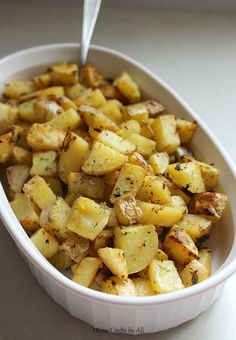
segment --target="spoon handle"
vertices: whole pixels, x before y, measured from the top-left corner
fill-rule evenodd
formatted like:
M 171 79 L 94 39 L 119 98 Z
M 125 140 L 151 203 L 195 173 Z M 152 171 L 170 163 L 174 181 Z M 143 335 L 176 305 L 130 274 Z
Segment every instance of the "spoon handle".
M 83 12 L 83 16 L 82 37 L 81 45 L 80 58 L 80 67 L 82 67 L 86 62 L 90 44 L 91 39 L 98 15 L 100 9 L 101 3 L 102 0 L 84 0 Z

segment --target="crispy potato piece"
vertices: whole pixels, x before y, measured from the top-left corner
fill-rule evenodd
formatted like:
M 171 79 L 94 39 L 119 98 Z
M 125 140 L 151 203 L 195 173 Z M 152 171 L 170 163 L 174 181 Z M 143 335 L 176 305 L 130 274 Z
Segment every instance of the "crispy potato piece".
M 168 260 L 168 256 L 165 252 L 160 249 L 157 249 L 157 252 L 154 258 L 156 260 Z
M 131 77 L 127 72 L 123 72 L 120 76 L 116 78 L 113 84 L 117 87 L 120 92 L 127 98 L 130 103 L 134 103 L 139 101 L 141 98 L 141 94 L 137 84 L 135 83 Z
M 20 96 L 33 92 L 35 89 L 34 83 L 31 81 L 14 80 L 10 80 L 5 86 L 4 92 L 3 95 L 7 98 L 15 99 L 19 99 L 20 97 Z
M 55 255 L 58 251 L 59 247 L 59 245 L 58 241 L 45 230 L 43 228 L 39 228 L 31 237 L 31 240 L 32 242 L 35 246 L 42 254 L 42 255 L 48 259 L 49 259 Z
M 67 97 L 73 101 L 78 97 L 85 91 L 86 91 L 86 87 L 83 85 L 79 83 L 77 83 L 77 84 L 65 87 L 65 93 L 66 97 Z M 76 107 L 78 106 L 74 103 L 76 106 Z
M 128 274 L 126 261 L 124 251 L 120 249 L 114 248 L 106 247 L 104 248 L 98 249 L 98 254 L 99 256 L 112 273 L 122 279 L 126 279 L 128 278 Z
M 101 85 L 103 81 L 103 77 L 95 68 L 95 67 L 88 63 L 84 65 L 81 70 L 82 80 L 83 78 L 83 83 L 88 87 L 96 88 L 100 86 Z
M 100 266 L 102 262 L 100 258 L 87 257 L 83 259 L 82 259 L 80 263 L 76 269 L 72 277 L 72 280 L 81 285 L 87 287 L 89 287 L 94 279 Z
M 188 209 L 186 204 L 184 200 L 181 196 L 171 196 L 171 201 L 168 205 L 172 207 L 177 208 L 181 210 L 182 210 L 183 215 L 186 215 L 188 213 Z
M 169 257 L 175 261 L 176 261 L 185 266 L 191 261 L 195 259 L 198 259 L 198 250 L 190 236 L 187 233 L 184 229 L 179 227 L 176 225 L 172 227 L 170 231 L 165 238 L 163 245 L 163 250 L 167 253 Z
M 149 158 L 150 165 L 151 165 L 156 176 L 157 175 L 161 175 L 165 173 L 168 167 L 169 163 L 169 156 L 167 152 L 159 152 L 161 153 L 156 153 L 152 154 Z
M 33 102 L 34 109 L 36 117 L 38 117 L 38 119 L 37 121 L 35 120 L 34 122 L 45 122 L 49 121 L 63 112 L 63 110 L 56 102 L 56 101 L 46 98 L 39 98 L 34 101 Z M 28 102 L 21 104 L 22 105 L 26 104 Z
M 174 183 L 170 180 L 166 180 L 168 181 L 166 183 L 171 193 L 171 195 L 175 196 L 179 196 L 182 197 L 186 205 L 188 205 L 190 203 L 191 199 L 191 197 L 189 196 L 183 191 Z
M 196 130 L 198 126 L 196 121 L 189 122 L 189 121 L 182 119 L 178 119 L 177 117 L 176 121 L 176 125 L 177 129 L 180 139 L 181 144 L 185 144 L 189 143 Z
M 66 85 L 73 85 L 77 83 L 78 83 L 78 68 L 77 64 L 62 63 L 53 66 L 48 69 L 48 73 L 50 77 L 50 81 L 52 84 L 65 86 Z
M 153 153 L 156 147 L 156 143 L 155 141 L 140 135 L 136 134 L 137 133 L 132 133 L 124 140 L 131 143 L 133 143 L 137 148 L 137 152 L 138 152 L 143 156 L 147 158 Z
M 211 250 L 208 248 L 203 248 L 199 250 L 199 259 L 198 261 L 203 265 L 207 272 L 207 277 L 210 277 L 212 273 L 212 259 Z
M 10 204 L 17 218 L 25 230 L 29 232 L 33 232 L 37 230 L 39 227 L 39 213 L 37 208 L 33 202 L 25 194 L 19 193 L 17 194 L 16 194 L 15 198 Z
M 88 89 L 84 91 L 79 95 L 79 96 L 74 99 L 74 101 L 77 106 L 86 105 L 87 105 L 96 109 L 106 104 L 106 99 L 100 90 L 98 89 L 94 90 Z
M 184 229 L 192 239 L 195 243 L 204 236 L 208 235 L 211 229 L 211 221 L 208 219 L 204 217 L 199 215 L 187 214 L 178 222 L 178 226 Z
M 141 130 L 140 124 L 135 120 L 130 120 L 123 122 L 120 126 L 120 127 L 122 131 L 122 138 L 126 138 L 130 135 L 134 133 L 136 134 L 140 134 Z
M 155 293 L 152 288 L 151 283 L 149 279 L 150 278 L 143 278 L 135 277 L 137 278 L 133 278 L 132 280 L 135 286 L 136 296 L 148 296 L 155 295 Z
M 128 157 L 124 155 L 103 144 L 98 141 L 96 142 L 95 142 L 89 156 L 85 162 L 82 168 L 82 169 L 86 174 L 99 176 L 107 174 L 121 168 L 123 164 L 127 161 Z
M 151 126 L 154 120 L 155 119 L 150 118 L 149 119 L 140 121 L 139 123 L 141 128 L 140 134 L 145 137 L 151 139 L 153 139 L 154 135 L 153 131 L 152 126 Z
M 49 87 L 51 84 L 51 79 L 49 74 L 47 73 L 43 74 L 42 74 L 34 77 L 33 80 L 36 88 L 39 89 L 43 89 Z
M 17 146 L 13 146 L 12 150 L 12 154 L 11 154 L 9 159 L 9 163 L 15 165 L 24 165 L 31 166 L 32 164 L 32 153 L 29 151 Z
M 151 285 L 153 289 L 156 294 L 162 294 L 167 293 L 178 290 L 184 288 L 173 261 L 167 260 L 152 260 L 152 261 L 149 266 L 149 273 Z
M 65 96 L 62 96 L 58 97 L 51 97 L 52 100 L 56 100 L 54 101 L 65 111 L 71 109 L 75 109 L 73 110 L 77 111 L 77 107 L 75 103 L 72 100 Z M 74 86 L 80 85 L 78 84 Z
M 70 172 L 74 172 L 79 171 L 84 161 L 84 159 L 88 151 L 89 147 L 88 143 L 83 139 L 72 132 L 68 131 L 64 140 L 61 151 L 60 150 L 58 165 L 58 174 L 62 181 L 66 183 L 68 182 L 68 176 Z
M 141 167 L 145 170 L 145 174 L 148 175 L 154 175 L 154 174 L 151 167 L 140 153 L 136 152 L 134 152 L 129 158 L 128 163 L 130 163 Z
M 122 104 L 117 100 L 113 99 L 110 99 L 109 101 L 108 99 L 104 105 L 99 107 L 99 110 L 105 115 L 117 124 L 118 124 L 122 123 L 123 119 L 121 111 Z
M 141 102 L 141 103 L 132 104 L 132 105 L 123 106 L 122 111 L 124 121 L 125 120 L 129 120 L 133 119 L 137 121 L 140 121 L 145 120 L 149 118 L 149 114 L 145 104 Z
M 165 107 L 161 104 L 158 102 L 154 100 L 148 100 L 144 102 L 143 101 L 144 105 L 145 105 L 150 117 L 154 117 L 154 118 L 165 111 Z
M 113 240 L 114 234 L 112 230 L 110 230 L 104 229 L 106 230 L 102 230 L 94 240 L 94 241 L 91 242 L 92 253 L 95 253 L 97 257 L 97 252 L 100 248 L 111 247 L 113 244 Z
M 78 264 L 80 263 L 82 259 L 86 257 L 89 254 L 90 250 L 90 244 L 89 240 L 79 236 L 75 234 L 73 234 L 63 242 L 60 246 L 60 250 L 64 251 L 70 258 Z
M 180 276 L 185 287 L 188 287 L 194 285 L 207 279 L 208 277 L 207 271 L 205 267 L 198 261 L 196 260 L 192 260 L 189 264 L 188 263 L 180 274 Z
M 14 138 L 13 133 L 12 131 L 0 136 L 0 164 L 3 163 L 7 163 L 12 155 L 13 148 L 14 144 Z
M 190 207 L 189 209 L 192 214 L 199 214 L 209 219 L 214 223 L 221 219 L 222 216 L 226 206 L 228 199 L 226 195 L 222 193 L 209 192 L 205 192 L 203 193 L 194 195 L 194 196 L 191 202 Z
M 136 226 L 130 226 L 123 228 L 115 227 L 114 232 L 114 246 L 124 251 L 126 258 L 128 274 L 136 273 L 140 271 L 146 267 L 154 257 L 156 253 L 156 249 L 158 248 L 158 236 L 155 229 L 154 225 L 138 225 Z
M 52 86 L 54 87 L 50 87 L 33 92 L 27 94 L 21 95 L 19 99 L 21 102 L 30 100 L 35 98 L 44 97 L 49 97 L 54 96 L 52 97 L 59 96 L 64 96 L 64 88 L 61 86 Z
M 107 227 L 112 227 L 119 226 L 119 223 L 116 216 L 115 210 L 114 208 L 111 208 L 110 207 L 111 211 L 107 225 Z
M 99 86 L 99 88 L 107 100 L 117 100 L 122 102 L 122 103 L 127 101 L 125 97 L 122 94 L 115 86 L 111 84 L 106 84 L 106 83 Z
M 30 176 L 30 170 L 28 166 L 24 165 L 16 165 L 14 166 L 8 167 L 6 170 L 7 179 L 10 191 L 15 194 L 21 192 L 24 184 L 26 183 Z
M 0 103 L 0 135 L 9 132 L 12 127 L 13 124 L 16 123 L 18 115 L 17 108 L 14 107 L 8 104 L 2 103 Z
M 52 127 L 64 130 L 74 130 L 79 127 L 79 126 L 81 123 L 81 119 L 77 111 L 72 108 L 71 108 L 67 110 L 58 115 L 51 120 L 50 119 L 49 123 Z
M 33 155 L 33 162 L 32 166 L 30 170 L 30 175 L 32 176 L 36 175 L 43 176 L 56 176 L 57 174 L 57 153 L 54 151 L 47 151 L 43 152 L 34 152 Z
M 96 139 L 97 140 L 107 146 L 123 154 L 124 154 L 128 155 L 133 153 L 136 149 L 136 146 L 133 144 L 124 140 L 115 133 L 111 131 L 107 130 L 103 130 L 103 131 L 99 133 Z
M 118 222 L 122 225 L 131 225 L 139 222 L 143 215 L 141 208 L 137 206 L 137 203 L 133 196 L 129 194 L 117 199 L 114 204 L 115 211 Z
M 67 221 L 67 228 L 77 234 L 81 236 L 89 239 L 94 240 L 99 233 L 103 230 L 107 223 L 109 218 L 110 213 L 110 209 L 106 206 L 101 204 L 96 203 L 92 200 L 81 196 L 75 201 L 72 207 L 69 217 Z
M 129 279 L 122 279 L 115 276 L 104 280 L 102 284 L 101 289 L 102 292 L 114 295 L 123 296 L 136 296 L 136 293 L 135 286 L 132 280 L 128 278 Z
M 154 138 L 156 142 L 157 151 L 160 152 L 166 151 L 168 154 L 172 154 L 177 148 L 180 144 L 180 141 L 178 133 L 176 129 L 176 125 L 175 116 L 171 114 L 167 114 L 169 115 L 161 115 L 157 117 L 154 121 L 152 125 L 152 127 L 154 134 Z
M 73 261 L 69 256 L 64 250 L 59 250 L 54 256 L 50 258 L 50 263 L 59 270 L 65 270 L 69 268 L 73 263 Z

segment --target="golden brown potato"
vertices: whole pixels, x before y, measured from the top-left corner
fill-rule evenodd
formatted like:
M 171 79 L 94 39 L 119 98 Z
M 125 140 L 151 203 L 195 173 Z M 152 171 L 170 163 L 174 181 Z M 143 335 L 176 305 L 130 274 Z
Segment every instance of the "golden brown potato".
M 135 224 L 139 222 L 143 215 L 141 208 L 139 207 L 138 206 L 136 201 L 132 195 L 129 194 L 117 199 L 114 204 L 115 211 L 118 222 L 122 225 L 130 225 Z
M 39 228 L 31 237 L 31 240 L 32 242 L 35 246 L 42 254 L 44 256 L 48 259 L 49 259 L 55 255 L 58 251 L 59 249 L 59 245 L 58 241 L 45 230 L 43 228 Z
M 212 273 L 212 260 L 211 249 L 207 248 L 203 248 L 199 250 L 199 259 L 198 261 L 203 265 L 207 272 L 207 277 L 210 277 Z
M 134 103 L 139 101 L 141 98 L 141 94 L 137 84 L 135 83 L 131 77 L 127 72 L 123 72 L 118 78 L 116 78 L 113 84 L 117 87 L 120 92 L 127 98 L 130 103 Z
M 163 152 L 159 153 L 156 153 L 151 155 L 149 158 L 150 165 L 151 165 L 156 176 L 157 175 L 161 175 L 165 173 L 168 167 L 169 163 L 169 156 L 167 152 Z
M 18 109 L 8 104 L 2 103 L 0 101 L 0 135 L 9 132 L 13 124 L 16 123 L 18 114 L 17 110 Z
M 183 119 L 176 119 L 176 123 L 177 129 L 180 139 L 181 144 L 186 144 L 190 141 L 198 126 L 196 122 L 196 121 L 191 122 Z
M 24 165 L 17 165 L 9 167 L 6 170 L 7 179 L 10 191 L 15 194 L 21 192 L 23 188 L 23 185 L 26 183 L 30 176 L 30 170 L 28 166 Z
M 124 251 L 120 249 L 115 248 L 105 247 L 106 248 L 102 248 L 98 249 L 98 254 L 99 256 L 112 273 L 122 279 L 126 279 L 128 278 L 128 274 L 126 261 Z
M 144 103 L 146 107 L 150 117 L 154 117 L 154 118 L 165 111 L 165 107 L 161 104 L 158 102 L 154 100 L 148 100 L 144 102 Z
M 102 130 L 104 131 L 100 132 L 96 138 L 96 140 L 113 149 L 123 154 L 124 154 L 128 155 L 133 153 L 136 149 L 136 146 L 132 143 L 128 142 L 124 140 L 119 136 L 115 133 L 111 131 L 107 130 Z
M 50 258 L 50 263 L 59 270 L 65 270 L 69 268 L 73 263 L 72 259 L 71 259 L 65 251 L 61 250 L 59 250 L 54 256 Z
M 101 288 L 102 292 L 114 295 L 123 296 L 136 296 L 136 293 L 135 286 L 132 280 L 128 278 L 129 279 L 122 279 L 115 276 L 114 277 L 108 278 L 103 281 L 102 286 Z
M 180 274 L 180 276 L 185 287 L 188 287 L 194 285 L 207 279 L 208 276 L 206 268 L 198 261 L 196 260 L 192 260 L 189 264 L 188 263 Z
M 87 87 L 91 87 L 94 88 L 98 87 L 102 84 L 103 80 L 103 76 L 95 69 L 95 67 L 90 64 L 86 64 L 82 67 L 81 72 L 83 82 Z
M 150 278 L 143 278 L 135 277 L 137 278 L 133 278 L 132 280 L 135 286 L 136 296 L 148 296 L 155 295 L 155 293 L 152 288 L 151 283 L 149 279 Z
M 101 265 L 102 262 L 100 258 L 87 257 L 83 259 L 82 259 L 80 263 L 76 269 L 72 277 L 72 280 L 81 285 L 87 287 L 89 287 L 94 279 L 98 270 Z
M 89 253 L 90 249 L 90 244 L 89 240 L 79 236 L 71 233 L 72 235 L 65 240 L 60 246 L 60 250 L 64 251 L 71 259 L 77 263 L 80 263 L 82 259 L 86 257 Z
M 208 219 L 204 217 L 199 215 L 187 214 L 178 222 L 178 226 L 184 229 L 192 239 L 195 242 L 202 238 L 204 236 L 208 235 L 211 229 L 211 221 Z
M 32 81 L 14 80 L 10 80 L 5 86 L 4 95 L 6 98 L 17 99 L 18 99 L 23 95 L 33 92 L 35 89 L 34 83 Z
M 66 85 L 73 85 L 77 83 L 78 81 L 78 68 L 77 64 L 62 63 L 53 66 L 48 69 L 48 73 L 50 77 L 50 81 L 52 84 L 65 86 Z
M 141 103 L 132 104 L 132 105 L 123 106 L 122 111 L 123 116 L 124 120 L 129 120 L 133 119 L 139 121 L 140 121 L 148 119 L 149 115 L 148 111 L 145 104 L 141 102 Z
M 155 141 L 140 135 L 135 133 L 131 133 L 125 140 L 126 141 L 134 144 L 137 148 L 137 152 L 138 152 L 143 156 L 147 158 L 154 152 L 156 147 L 156 143 Z
M 54 151 L 46 151 L 42 152 L 34 152 L 33 155 L 33 162 L 32 166 L 30 170 L 30 175 L 32 176 L 36 175 L 43 176 L 56 176 L 57 174 L 57 153 Z

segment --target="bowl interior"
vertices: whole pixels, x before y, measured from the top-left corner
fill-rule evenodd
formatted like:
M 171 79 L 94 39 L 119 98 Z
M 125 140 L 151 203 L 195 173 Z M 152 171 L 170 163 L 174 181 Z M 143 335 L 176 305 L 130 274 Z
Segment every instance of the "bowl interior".
M 216 272 L 223 265 L 225 265 L 232 260 L 236 252 L 234 237 L 235 203 L 235 194 L 236 190 L 235 183 L 235 177 L 232 168 L 227 164 L 223 150 L 215 145 L 214 137 L 210 136 L 207 129 L 202 122 L 198 119 L 187 105 L 161 81 L 151 74 L 143 67 L 134 63 L 130 59 L 106 49 L 96 47 L 92 47 L 89 56 L 89 62 L 99 69 L 102 74 L 106 77 L 112 78 L 124 70 L 128 71 L 138 83 L 144 96 L 144 97 L 157 99 L 167 107 L 168 112 L 176 114 L 179 118 L 196 119 L 200 125 L 192 141 L 192 147 L 195 155 L 200 159 L 209 163 L 214 163 L 221 173 L 220 185 L 217 190 L 225 192 L 228 196 L 231 203 L 227 209 L 222 220 L 214 226 L 209 240 L 206 244 L 212 248 L 213 258 L 213 272 Z M 64 61 L 71 61 L 75 62 L 78 60 L 79 52 L 78 46 L 74 44 L 67 45 L 53 45 L 45 50 L 42 48 L 35 49 L 28 53 L 21 52 L 0 62 L 1 73 L 0 76 L 0 92 L 1 94 L 5 83 L 12 79 L 30 79 L 37 74 L 44 73 L 49 66 L 54 63 Z M 18 228 L 20 233 L 25 233 L 19 224 L 13 227 Z

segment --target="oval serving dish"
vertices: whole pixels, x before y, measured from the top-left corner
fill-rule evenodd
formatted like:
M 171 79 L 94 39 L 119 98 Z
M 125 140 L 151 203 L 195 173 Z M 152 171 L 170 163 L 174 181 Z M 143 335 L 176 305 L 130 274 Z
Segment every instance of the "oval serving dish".
M 123 297 L 106 294 L 83 287 L 70 280 L 51 265 L 38 251 L 31 242 L 15 216 L 6 197 L 2 185 L 0 185 L 0 215 L 2 220 L 15 242 L 20 252 L 27 262 L 32 272 L 51 297 L 71 314 L 88 323 L 94 327 L 112 332 L 136 334 L 156 332 L 173 327 L 196 317 L 210 306 L 216 299 L 220 293 L 227 278 L 231 276 L 236 270 L 236 240 L 235 236 L 236 226 L 236 169 L 224 150 L 217 140 L 201 120 L 175 92 L 154 74 L 132 59 L 118 52 L 104 47 L 92 46 L 89 55 L 89 62 L 95 66 L 106 77 L 112 78 L 126 69 L 139 85 L 144 97 L 157 99 L 167 107 L 168 112 L 173 113 L 180 117 L 198 121 L 199 126 L 191 144 L 197 158 L 210 163 L 214 163 L 221 173 L 219 190 L 226 193 L 230 202 L 220 223 L 215 225 L 209 244 L 213 252 L 213 275 L 205 281 L 194 286 L 168 294 L 145 297 Z M 79 44 L 55 44 L 32 48 L 11 55 L 0 60 L 0 93 L 2 93 L 4 84 L 13 79 L 29 79 L 36 75 L 45 71 L 50 65 L 63 61 L 77 61 L 79 54 Z

